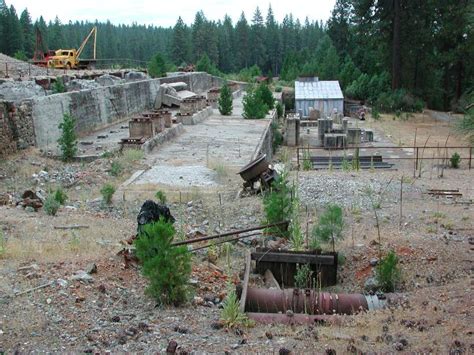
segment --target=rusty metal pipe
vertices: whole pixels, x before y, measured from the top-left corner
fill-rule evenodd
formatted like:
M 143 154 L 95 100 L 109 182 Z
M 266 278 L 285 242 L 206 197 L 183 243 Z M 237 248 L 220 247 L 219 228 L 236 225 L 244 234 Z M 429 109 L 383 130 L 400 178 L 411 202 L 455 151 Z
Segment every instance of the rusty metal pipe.
M 386 301 L 385 299 L 380 299 L 376 296 L 368 296 L 361 294 L 340 294 L 324 292 L 318 292 L 314 290 L 306 289 L 293 289 L 275 290 L 255 288 L 249 288 L 247 292 L 246 307 L 246 311 L 251 312 L 277 313 L 282 312 L 284 313 L 290 310 L 294 313 L 301 313 L 314 315 L 353 314 L 363 311 L 384 308 Z
M 185 245 L 203 241 L 219 238 L 234 235 L 253 231 L 260 230 L 277 226 L 285 226 L 287 229 L 289 222 L 287 221 L 281 221 L 281 222 L 270 224 L 255 227 L 238 230 L 222 233 L 215 235 L 207 236 L 178 242 L 171 244 L 174 246 Z

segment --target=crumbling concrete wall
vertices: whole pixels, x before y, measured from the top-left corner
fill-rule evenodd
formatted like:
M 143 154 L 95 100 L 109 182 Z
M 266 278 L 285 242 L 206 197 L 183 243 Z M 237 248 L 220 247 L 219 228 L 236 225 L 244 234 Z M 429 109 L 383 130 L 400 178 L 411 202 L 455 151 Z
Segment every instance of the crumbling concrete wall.
M 188 86 L 188 90 L 192 91 L 196 93 L 203 93 L 213 87 L 223 86 L 224 81 L 222 78 L 216 77 L 204 72 L 193 72 L 189 73 L 185 73 L 170 77 L 160 78 L 161 83 L 168 83 L 185 82 Z
M 260 139 L 259 143 L 254 152 L 250 161 L 254 160 L 259 156 L 266 153 L 267 160 L 271 160 L 273 156 L 273 139 L 274 133 L 272 127 L 272 123 L 277 121 L 278 118 L 276 109 L 274 109 L 267 115 L 268 123 Z
M 35 144 L 35 136 L 31 108 L 31 100 L 26 100 L 18 104 L 7 101 L 0 101 L 0 156 L 5 156 L 15 152 L 20 149 L 24 149 Z
M 59 124 L 62 120 L 64 114 L 68 113 L 75 117 L 77 121 L 76 132 L 79 136 L 89 134 L 94 131 L 103 128 L 120 121 L 134 114 L 154 107 L 160 88 L 160 79 L 133 82 L 125 84 L 75 92 L 54 95 L 32 99 L 32 110 L 36 135 L 36 145 L 41 148 L 45 148 L 51 144 L 55 144 L 60 135 Z

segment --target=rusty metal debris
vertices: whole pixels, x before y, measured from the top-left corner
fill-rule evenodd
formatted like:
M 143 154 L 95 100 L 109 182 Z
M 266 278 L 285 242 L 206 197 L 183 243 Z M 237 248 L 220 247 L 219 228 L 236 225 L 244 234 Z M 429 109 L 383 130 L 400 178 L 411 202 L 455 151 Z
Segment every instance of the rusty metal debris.
M 39 194 L 34 192 L 31 190 L 27 190 L 21 195 L 22 200 L 16 204 L 25 207 L 31 207 L 36 210 L 40 209 L 43 205 L 44 198 Z
M 462 197 L 462 193 L 459 192 L 459 189 L 428 189 L 426 193 L 427 194 L 434 196 L 438 196 L 455 197 Z
M 246 314 L 248 318 L 257 322 L 267 324 L 299 325 L 331 324 L 337 325 L 341 323 L 342 319 L 339 315 L 316 315 L 300 314 L 265 313 L 247 312 Z
M 358 313 L 362 311 L 381 309 L 387 304 L 387 299 L 391 295 L 375 296 L 359 294 L 342 294 L 323 292 L 318 292 L 313 289 L 294 289 L 274 290 L 258 288 L 247 288 L 245 308 L 246 312 L 273 313 L 289 312 L 292 313 L 302 313 L 312 315 L 323 315 L 344 314 L 349 315 Z
M 241 169 L 238 173 L 244 181 L 243 185 L 244 189 L 252 193 L 256 193 L 261 190 L 269 188 L 274 180 L 278 177 L 278 173 L 272 168 L 266 160 L 266 154 L 260 156 L 256 159 L 252 161 Z M 254 186 L 256 182 L 260 182 L 260 188 L 256 190 Z

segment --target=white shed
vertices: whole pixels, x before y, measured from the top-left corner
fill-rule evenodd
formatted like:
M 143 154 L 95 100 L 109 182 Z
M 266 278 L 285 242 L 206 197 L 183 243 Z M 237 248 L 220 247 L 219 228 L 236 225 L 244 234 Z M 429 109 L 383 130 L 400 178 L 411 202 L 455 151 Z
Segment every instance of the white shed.
M 304 117 L 309 117 L 309 108 L 313 107 L 321 112 L 321 117 L 329 116 L 336 108 L 338 113 L 343 113 L 344 97 L 338 81 L 319 81 L 317 77 L 303 77 L 295 81 L 295 107 L 297 112 L 302 111 Z

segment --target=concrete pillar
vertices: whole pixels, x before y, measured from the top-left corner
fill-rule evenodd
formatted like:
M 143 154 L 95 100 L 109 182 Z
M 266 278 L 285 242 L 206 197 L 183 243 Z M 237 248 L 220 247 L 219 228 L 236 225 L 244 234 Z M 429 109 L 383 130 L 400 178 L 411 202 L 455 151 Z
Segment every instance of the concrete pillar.
M 342 126 L 343 132 L 347 134 L 348 126 L 349 121 L 348 118 L 343 118 L 342 121 Z
M 360 144 L 361 142 L 361 129 L 359 128 L 348 128 L 347 133 L 347 143 L 350 144 Z
M 292 115 L 287 117 L 286 122 L 286 141 L 288 146 L 297 146 L 299 145 L 300 135 L 300 119 L 297 115 Z

